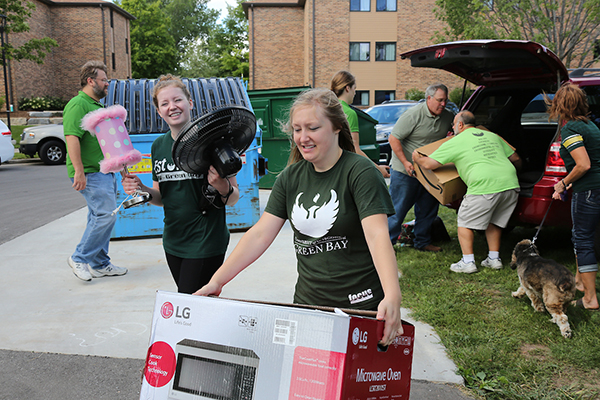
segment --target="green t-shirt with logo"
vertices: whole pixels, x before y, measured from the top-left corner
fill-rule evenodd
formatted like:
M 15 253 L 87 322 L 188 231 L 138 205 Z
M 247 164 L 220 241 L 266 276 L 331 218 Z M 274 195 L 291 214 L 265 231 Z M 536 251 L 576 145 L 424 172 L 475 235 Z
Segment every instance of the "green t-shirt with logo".
M 573 150 L 580 147 L 584 147 L 587 153 L 591 163 L 590 168 L 582 177 L 573 182 L 572 188 L 574 192 L 578 192 L 600 188 L 600 130 L 594 123 L 590 121 L 586 123 L 582 121 L 568 121 L 561 130 L 562 144 L 560 148 L 560 154 L 568 171 L 572 171 L 576 163 L 570 153 Z
M 174 141 L 169 131 L 156 139 L 153 143 L 151 149 L 153 173 L 153 180 L 158 182 L 164 209 L 163 247 L 167 253 L 183 258 L 206 258 L 225 254 L 229 241 L 230 234 L 226 225 L 226 212 L 223 204 L 217 195 L 217 205 L 222 208 L 218 209 L 209 204 L 204 214 L 200 207 L 204 199 L 202 190 L 203 176 L 189 173 L 179 169 L 172 160 L 172 148 Z
M 445 142 L 429 156 L 441 164 L 454 163 L 461 178 L 467 186 L 467 194 L 474 195 L 480 195 L 498 193 L 511 189 L 520 188 L 515 168 L 508 158 L 515 152 L 511 147 L 495 133 L 475 128 L 469 128 Z
M 73 135 L 78 137 L 80 141 L 81 158 L 85 173 L 95 173 L 100 171 L 99 162 L 104 159 L 103 153 L 96 137 L 91 135 L 89 132 L 80 127 L 81 121 L 84 116 L 89 113 L 103 107 L 103 105 L 92 98 L 82 91 L 79 91 L 78 95 L 71 99 L 64 108 L 63 115 L 63 122 L 64 136 Z M 73 179 L 75 172 L 73 165 L 67 149 L 67 154 L 66 163 L 69 177 Z
M 294 246 L 297 259 L 298 277 L 294 298 L 294 303 L 347 308 L 374 310 L 383 298 L 383 290 L 364 236 L 361 220 L 375 214 L 394 214 L 394 208 L 383 177 L 370 160 L 357 154 L 345 151 L 335 165 L 326 172 L 316 172 L 312 164 L 304 160 L 287 167 L 278 177 L 271 192 L 265 211 L 280 218 L 289 219 L 294 233 Z

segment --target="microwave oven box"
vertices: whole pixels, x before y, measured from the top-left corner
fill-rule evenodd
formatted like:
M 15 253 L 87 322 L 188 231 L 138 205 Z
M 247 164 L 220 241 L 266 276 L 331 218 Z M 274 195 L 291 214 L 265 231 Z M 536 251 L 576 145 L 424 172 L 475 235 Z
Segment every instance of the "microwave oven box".
M 350 400 L 409 399 L 414 338 L 414 326 L 403 321 L 404 333 L 385 349 L 378 346 L 384 323 L 373 318 L 376 313 L 286 304 L 264 303 L 205 297 L 158 291 L 140 396 L 140 400 L 216 400 L 292 400 Z
M 418 164 L 413 163 L 414 168 L 417 178 L 426 189 L 443 205 L 451 203 L 462 198 L 467 191 L 467 187 L 460 177 L 453 163 L 448 163 L 434 170 L 428 170 L 421 168 Z M 445 142 L 453 137 L 447 137 L 431 143 L 425 146 L 416 149 L 421 155 L 429 156 Z M 502 138 L 508 144 L 512 150 L 516 149 Z M 488 129 L 482 126 L 477 126 L 478 129 Z

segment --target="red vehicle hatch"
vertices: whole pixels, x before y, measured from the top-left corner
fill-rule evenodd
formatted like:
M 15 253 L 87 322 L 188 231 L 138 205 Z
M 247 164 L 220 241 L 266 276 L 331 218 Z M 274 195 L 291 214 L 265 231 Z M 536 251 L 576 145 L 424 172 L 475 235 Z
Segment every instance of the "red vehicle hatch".
M 483 85 L 488 87 L 505 84 L 513 84 L 520 81 L 529 82 L 561 82 L 568 79 L 568 71 L 557 56 L 545 47 L 537 43 L 528 41 L 502 40 L 474 40 L 439 44 L 407 52 L 400 55 L 402 59 L 410 59 L 412 67 L 426 67 L 446 70 L 459 76 L 477 85 Z

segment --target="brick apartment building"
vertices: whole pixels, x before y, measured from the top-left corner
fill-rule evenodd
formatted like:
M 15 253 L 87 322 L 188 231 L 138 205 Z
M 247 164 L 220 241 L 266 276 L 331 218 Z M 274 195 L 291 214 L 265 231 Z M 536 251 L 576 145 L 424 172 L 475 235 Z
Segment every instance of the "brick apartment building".
M 79 77 L 80 67 L 87 61 L 93 59 L 102 61 L 108 66 L 108 77 L 122 79 L 131 78 L 130 35 L 129 21 L 135 18 L 121 8 L 110 2 L 101 0 L 31 0 L 36 7 L 28 21 L 30 32 L 15 34 L 9 34 L 7 40 L 15 46 L 19 46 L 32 38 L 50 37 L 56 40 L 58 44 L 46 57 L 42 65 L 27 60 L 7 62 L 7 77 L 9 81 L 9 100 L 6 104 L 12 104 L 16 110 L 18 100 L 24 97 L 53 96 L 68 100 L 80 90 Z M 0 67 L 0 96 L 5 97 L 4 74 Z
M 436 20 L 432 10 L 436 0 L 255 0 L 242 3 L 249 25 L 250 74 L 249 79 L 249 89 L 262 89 L 303 86 L 328 87 L 333 74 L 342 68 L 351 71 L 357 78 L 356 106 L 369 106 L 391 99 L 403 99 L 407 89 L 414 88 L 424 91 L 429 84 L 439 82 L 445 83 L 449 88 L 462 87 L 462 81 L 448 73 L 431 69 L 416 69 L 410 67 L 410 61 L 401 59 L 399 54 L 417 48 L 433 44 L 431 38 L 436 30 L 441 30 L 441 23 Z

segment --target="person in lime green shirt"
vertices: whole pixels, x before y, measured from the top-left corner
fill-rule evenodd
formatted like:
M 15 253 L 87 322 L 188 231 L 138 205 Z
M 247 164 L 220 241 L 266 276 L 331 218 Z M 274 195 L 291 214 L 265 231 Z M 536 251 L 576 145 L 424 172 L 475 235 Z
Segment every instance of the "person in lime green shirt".
M 360 148 L 359 126 L 357 113 L 352 109 L 350 105 L 353 101 L 357 87 L 355 78 L 349 71 L 341 70 L 336 73 L 332 79 L 330 88 L 337 96 L 341 104 L 348 121 L 356 153 L 365 157 L 369 158 Z M 375 165 L 382 174 L 384 178 L 390 178 L 389 167 L 385 165 Z
M 64 133 L 67 146 L 67 173 L 73 183 L 72 187 L 83 195 L 88 207 L 87 225 L 81 240 L 74 252 L 68 259 L 68 264 L 77 278 L 86 281 L 105 276 L 125 275 L 128 269 L 111 264 L 108 252 L 111 233 L 117 218 L 112 212 L 116 209 L 117 181 L 114 173 L 105 174 L 101 172 L 99 163 L 104 157 L 97 138 L 80 127 L 82 118 L 88 113 L 104 107 L 99 101 L 107 95 L 108 89 L 107 68 L 105 64 L 99 61 L 89 61 L 82 68 L 80 74 L 81 91 L 67 103 L 63 112 L 63 121 Z
M 468 111 L 462 111 L 455 116 L 453 126 L 456 136 L 444 143 L 427 158 L 415 150 L 412 155 L 413 161 L 426 169 L 435 169 L 447 163 L 454 163 L 461 178 L 466 184 L 468 189 L 459 209 L 457 218 L 458 236 L 463 256 L 459 262 L 452 264 L 450 269 L 454 272 L 470 273 L 477 272 L 473 250 L 474 230 L 485 230 L 489 250 L 488 257 L 482 261 L 481 266 L 499 270 L 503 267 L 499 255 L 502 229 L 506 227 L 518 200 L 519 185 L 515 166 L 520 168 L 520 157 L 502 138 L 490 131 L 476 128 L 474 115 Z

